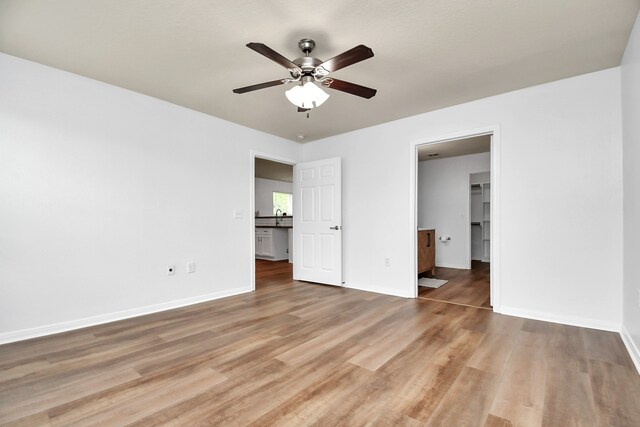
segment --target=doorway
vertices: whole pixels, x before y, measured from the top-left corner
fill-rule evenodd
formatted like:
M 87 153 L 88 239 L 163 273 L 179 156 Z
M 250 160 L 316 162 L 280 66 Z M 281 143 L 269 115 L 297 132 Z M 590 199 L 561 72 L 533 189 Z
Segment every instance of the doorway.
M 251 152 L 251 167 L 253 179 L 251 181 L 251 219 L 250 223 L 251 231 L 251 277 L 253 290 L 266 287 L 274 283 L 282 283 L 293 279 L 293 246 L 292 241 L 293 213 L 293 161 L 268 154 Z
M 412 197 L 411 239 L 414 258 L 412 265 L 412 291 L 416 297 L 493 310 L 499 313 L 499 210 L 496 203 L 499 198 L 499 139 L 498 126 L 466 133 L 412 143 L 411 169 Z M 481 201 L 479 209 L 471 203 Z M 425 254 L 431 256 L 432 260 L 425 260 Z
M 273 155 L 250 151 L 250 212 L 249 230 L 250 236 L 250 277 L 252 290 L 256 290 L 256 272 L 258 267 L 262 268 L 266 263 L 256 263 L 256 249 L 263 257 L 266 253 L 271 255 L 267 261 L 286 261 L 278 258 L 274 233 L 281 233 L 284 229 L 288 229 L 287 245 L 287 260 L 293 273 L 292 280 L 338 286 L 342 286 L 342 213 L 341 158 L 330 158 L 300 163 Z M 264 159 L 272 166 L 282 167 L 282 164 L 289 166 L 293 176 L 292 182 L 293 194 L 279 194 L 284 199 L 288 199 L 287 207 L 278 209 L 275 197 L 275 191 L 270 192 L 274 197 L 272 205 L 256 209 L 256 169 Z M 273 208 L 273 215 L 261 215 L 265 211 L 270 212 Z M 286 210 L 291 209 L 290 215 L 282 215 Z M 272 234 L 260 229 L 272 229 Z

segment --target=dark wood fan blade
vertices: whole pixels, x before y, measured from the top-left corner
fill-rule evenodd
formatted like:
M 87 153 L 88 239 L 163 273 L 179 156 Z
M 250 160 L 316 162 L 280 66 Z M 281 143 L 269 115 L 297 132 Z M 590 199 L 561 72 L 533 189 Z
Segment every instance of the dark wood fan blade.
M 326 86 L 332 89 L 341 91 L 365 98 L 369 99 L 376 95 L 377 90 L 352 83 L 346 81 L 335 79 L 331 79 L 332 81 Z
M 298 107 L 297 111 L 300 112 L 306 112 L 310 110 L 311 109 Z
M 359 45 L 322 63 L 316 69 L 322 68 L 330 73 L 374 56 L 372 49 L 364 45 Z
M 280 85 L 290 82 L 286 79 L 281 79 L 253 85 L 235 89 L 233 91 L 234 93 L 241 94 L 257 90 Z
M 300 68 L 288 59 L 262 43 L 250 42 L 246 46 L 253 50 L 257 52 L 286 68 L 292 71 Z

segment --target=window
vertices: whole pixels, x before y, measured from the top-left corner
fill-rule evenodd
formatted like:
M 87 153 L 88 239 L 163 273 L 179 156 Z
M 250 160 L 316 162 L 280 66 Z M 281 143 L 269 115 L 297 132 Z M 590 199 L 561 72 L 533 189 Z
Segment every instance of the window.
M 281 213 L 285 213 L 288 215 L 292 215 L 293 212 L 292 194 L 273 191 L 273 214 L 276 215 L 277 210 L 280 209 Z

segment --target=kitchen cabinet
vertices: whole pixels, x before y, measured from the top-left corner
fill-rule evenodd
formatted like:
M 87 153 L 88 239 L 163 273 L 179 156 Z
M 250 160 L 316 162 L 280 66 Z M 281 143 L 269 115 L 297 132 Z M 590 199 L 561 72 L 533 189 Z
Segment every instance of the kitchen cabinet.
M 435 230 L 433 229 L 428 230 L 424 229 L 418 229 L 418 269 L 417 273 L 420 274 L 431 270 L 431 274 L 434 275 L 435 273 Z
M 257 257 L 273 257 L 273 235 L 271 229 L 267 228 L 256 229 L 255 236 L 255 253 Z
M 288 255 L 287 251 L 288 247 L 288 229 L 268 228 L 256 228 L 255 233 L 255 257 L 259 259 L 263 259 L 275 261 L 284 260 L 288 259 Z

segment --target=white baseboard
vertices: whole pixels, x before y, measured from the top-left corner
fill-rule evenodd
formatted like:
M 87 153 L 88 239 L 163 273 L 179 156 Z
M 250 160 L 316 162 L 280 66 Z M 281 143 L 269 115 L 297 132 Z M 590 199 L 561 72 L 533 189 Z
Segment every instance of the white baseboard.
M 4 344 L 73 330 L 140 316 L 200 303 L 253 291 L 250 287 L 242 287 L 178 300 L 111 313 L 79 319 L 10 332 L 0 334 L 0 344 Z
M 413 296 L 407 293 L 397 289 L 393 288 L 382 287 L 366 285 L 362 285 L 353 283 L 344 283 L 343 287 L 351 289 L 364 291 L 371 292 L 393 296 L 408 298 L 413 298 Z
M 623 325 L 620 332 L 620 335 L 635 366 L 640 375 L 640 351 L 637 346 L 632 337 L 629 333 L 625 326 Z
M 444 268 L 461 269 L 468 270 L 470 269 L 469 265 L 464 264 L 452 264 L 442 263 L 444 264 L 439 264 L 435 266 L 437 272 L 438 267 L 439 268 Z
M 558 315 L 545 312 L 542 312 L 527 310 L 501 305 L 500 310 L 500 314 L 510 315 L 529 319 L 538 320 L 568 325 L 588 328 L 616 332 L 620 332 L 620 324 L 614 322 L 610 322 L 587 318 Z

